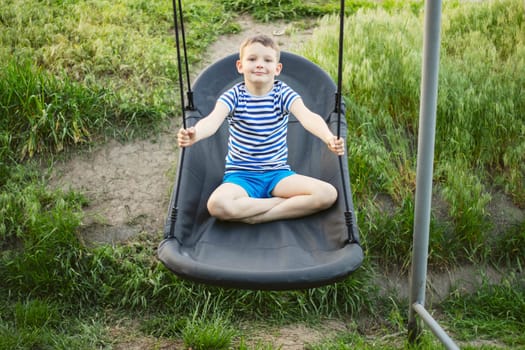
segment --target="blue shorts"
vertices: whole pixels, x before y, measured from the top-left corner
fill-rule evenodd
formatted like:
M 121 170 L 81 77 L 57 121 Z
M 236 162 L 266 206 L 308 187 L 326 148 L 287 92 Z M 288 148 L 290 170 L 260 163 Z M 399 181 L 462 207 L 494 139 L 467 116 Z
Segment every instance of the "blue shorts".
M 232 183 L 240 186 L 248 193 L 249 197 L 256 198 L 272 198 L 272 192 L 275 187 L 282 179 L 295 174 L 293 171 L 284 169 L 285 170 L 255 171 L 235 171 L 224 174 L 223 183 Z

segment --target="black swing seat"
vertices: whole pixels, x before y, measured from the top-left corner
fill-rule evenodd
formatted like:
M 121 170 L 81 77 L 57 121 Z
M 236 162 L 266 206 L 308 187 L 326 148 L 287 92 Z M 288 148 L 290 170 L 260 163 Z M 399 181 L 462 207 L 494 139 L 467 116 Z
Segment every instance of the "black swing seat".
M 165 266 L 180 277 L 216 286 L 258 290 L 285 290 L 317 287 L 341 280 L 359 267 L 363 260 L 363 252 L 359 242 L 357 222 L 354 212 L 346 159 L 341 162 L 345 181 L 343 185 L 339 158 L 327 149 L 324 143 L 306 131 L 292 115 L 288 130 L 289 163 L 294 171 L 332 183 L 338 190 L 339 195 L 336 203 L 329 209 L 306 217 L 254 225 L 216 220 L 208 214 L 206 203 L 211 193 L 221 182 L 223 176 L 228 134 L 226 120 L 215 135 L 186 149 L 179 163 L 178 176 L 180 183 L 175 185 L 170 204 L 164 239 L 158 247 L 158 257 Z M 316 65 L 304 58 L 294 54 L 282 52 L 281 58 L 284 68 L 277 78 L 285 82 L 301 95 L 306 105 L 324 118 L 336 135 L 338 114 L 334 113 L 336 86 L 329 76 Z M 242 79 L 234 66 L 238 55 L 234 54 L 220 60 L 210 66 L 196 79 L 193 88 L 195 110 L 187 112 L 187 125 L 191 126 L 212 110 L 220 94 Z M 341 118 L 341 136 L 346 138 L 346 122 L 343 114 Z M 351 212 L 350 220 L 345 220 L 345 212 Z M 349 233 L 356 241 L 348 241 Z M 174 203 L 178 202 L 175 216 Z

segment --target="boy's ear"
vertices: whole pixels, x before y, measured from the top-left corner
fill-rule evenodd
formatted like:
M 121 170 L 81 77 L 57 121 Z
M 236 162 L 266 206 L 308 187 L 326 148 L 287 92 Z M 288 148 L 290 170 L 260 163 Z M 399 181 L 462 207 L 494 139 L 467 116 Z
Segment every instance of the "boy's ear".
M 279 62 L 276 67 L 275 75 L 278 76 L 281 72 L 283 66 L 282 63 Z
M 242 74 L 243 73 L 242 70 L 242 62 L 240 59 L 236 61 L 236 66 L 238 73 Z

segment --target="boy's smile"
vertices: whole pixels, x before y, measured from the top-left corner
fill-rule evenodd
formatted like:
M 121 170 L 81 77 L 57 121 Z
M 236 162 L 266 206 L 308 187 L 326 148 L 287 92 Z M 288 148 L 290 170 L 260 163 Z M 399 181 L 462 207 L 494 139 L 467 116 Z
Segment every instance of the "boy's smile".
M 264 46 L 259 43 L 253 43 L 244 48 L 241 59 L 236 62 L 238 72 L 244 75 L 244 79 L 249 92 L 259 95 L 267 93 L 273 86 L 275 77 L 281 73 L 282 65 L 277 60 L 277 53 L 273 48 Z

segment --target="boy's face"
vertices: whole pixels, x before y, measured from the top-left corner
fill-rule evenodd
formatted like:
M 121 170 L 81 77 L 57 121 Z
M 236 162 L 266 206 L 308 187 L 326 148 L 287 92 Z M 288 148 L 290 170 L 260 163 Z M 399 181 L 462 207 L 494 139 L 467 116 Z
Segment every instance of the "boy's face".
M 244 75 L 245 82 L 246 81 L 253 84 L 273 84 L 275 76 L 279 75 L 282 68 L 282 64 L 278 62 L 276 52 L 273 48 L 264 46 L 258 42 L 247 45 L 243 50 L 242 57 L 236 64 L 238 72 Z

